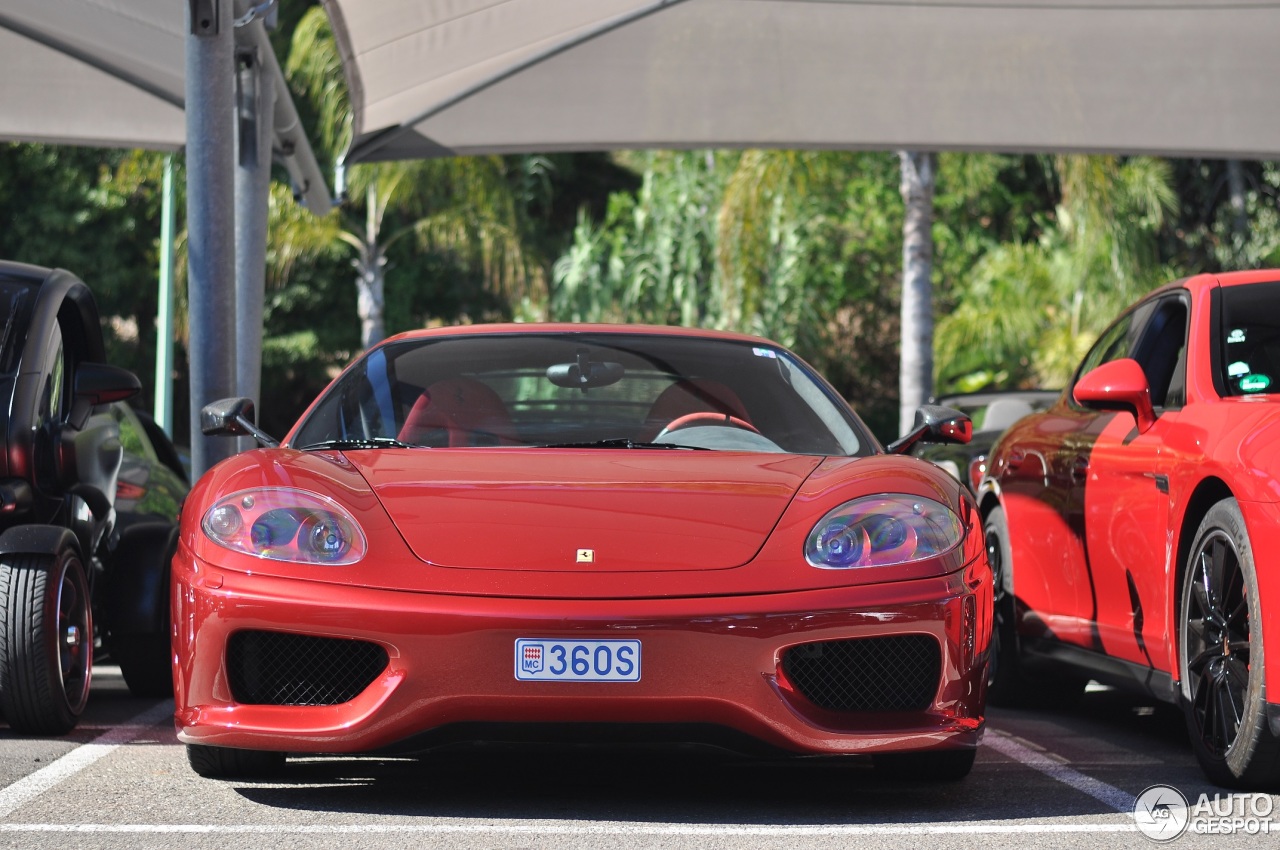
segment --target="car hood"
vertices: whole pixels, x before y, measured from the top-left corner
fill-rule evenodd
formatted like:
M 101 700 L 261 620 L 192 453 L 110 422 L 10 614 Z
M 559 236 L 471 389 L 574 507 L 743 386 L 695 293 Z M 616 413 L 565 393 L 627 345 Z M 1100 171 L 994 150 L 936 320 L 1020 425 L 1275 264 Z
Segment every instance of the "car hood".
M 633 450 L 414 449 L 351 453 L 347 456 L 369 484 L 415 556 L 434 565 L 453 568 L 546 571 L 650 571 L 727 569 L 747 563 L 760 549 L 803 482 L 822 461 L 823 457 L 716 452 Z

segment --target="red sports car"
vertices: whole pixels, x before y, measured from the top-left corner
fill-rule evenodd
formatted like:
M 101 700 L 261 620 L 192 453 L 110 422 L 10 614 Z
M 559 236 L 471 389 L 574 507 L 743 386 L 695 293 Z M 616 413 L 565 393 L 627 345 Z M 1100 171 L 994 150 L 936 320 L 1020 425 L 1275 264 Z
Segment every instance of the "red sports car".
M 955 410 L 922 407 L 915 429 L 887 453 L 827 383 L 789 351 L 760 338 L 687 329 L 569 325 L 494 325 L 401 334 L 366 352 L 322 393 L 281 444 L 242 453 L 208 471 L 185 502 L 173 584 L 176 722 L 194 770 L 206 776 L 260 775 L 277 769 L 289 753 L 417 752 L 464 741 L 590 740 L 707 742 L 807 754 L 870 754 L 888 771 L 957 778 L 967 774 L 983 731 L 992 581 L 975 504 L 965 487 L 930 463 L 899 454 L 917 439 L 967 439 L 970 422 Z M 248 401 L 232 399 L 204 409 L 205 433 L 258 433 Z
M 997 588 L 992 699 L 1058 698 L 1080 689 L 1088 678 L 1142 690 L 1183 707 L 1196 756 L 1210 779 L 1225 786 L 1264 787 L 1280 780 L 1280 548 L 1271 544 L 1280 528 L 1280 270 L 1194 276 L 1159 288 L 1121 315 L 1086 355 L 1064 394 L 1052 408 L 1019 421 L 997 444 L 979 496 Z

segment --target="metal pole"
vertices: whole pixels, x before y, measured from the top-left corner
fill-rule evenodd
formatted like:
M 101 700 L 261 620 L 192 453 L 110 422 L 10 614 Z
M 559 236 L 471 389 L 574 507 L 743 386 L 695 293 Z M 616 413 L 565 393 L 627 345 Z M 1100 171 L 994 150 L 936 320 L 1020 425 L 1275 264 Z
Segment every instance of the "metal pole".
M 157 320 L 154 414 L 154 419 L 168 436 L 173 437 L 173 417 L 174 299 L 173 273 L 174 269 L 175 194 L 173 174 L 174 168 L 173 154 L 169 154 L 164 162 Z
M 235 186 L 236 306 L 235 310 L 236 358 L 236 395 L 251 398 L 258 405 L 260 393 L 265 273 L 275 97 L 274 80 L 266 74 L 265 59 L 256 45 L 237 49 L 237 97 L 238 123 Z M 238 442 L 242 451 L 255 447 L 257 441 L 242 437 Z M 246 26 L 262 28 L 262 22 L 256 20 Z
M 235 73 L 232 0 L 188 0 L 185 76 L 188 192 L 187 207 L 191 454 L 193 475 L 198 476 L 235 451 L 233 440 L 201 435 L 200 410 L 204 404 L 233 394 L 235 338 L 234 307 L 235 246 L 233 239 L 234 217 L 234 138 L 236 123 L 234 88 Z

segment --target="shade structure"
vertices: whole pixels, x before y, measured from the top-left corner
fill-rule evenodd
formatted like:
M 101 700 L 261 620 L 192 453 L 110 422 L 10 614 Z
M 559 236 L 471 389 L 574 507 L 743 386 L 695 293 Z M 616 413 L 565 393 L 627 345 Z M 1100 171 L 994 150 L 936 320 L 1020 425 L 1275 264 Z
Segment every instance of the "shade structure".
M 1233 158 L 1275 158 L 1280 148 L 1280 52 L 1273 44 L 1280 27 L 1280 4 L 1258 0 L 835 0 L 378 0 L 324 0 L 343 50 L 356 119 L 348 162 L 501 152 L 716 146 L 1126 153 Z
M 0 140 L 175 151 L 186 143 L 185 86 L 186 7 L 183 0 L 4 0 L 0 5 Z M 300 123 L 280 69 L 259 28 L 245 28 L 245 39 L 260 39 L 267 72 L 276 90 L 273 147 L 300 197 L 312 211 L 322 215 L 330 205 L 326 178 L 320 171 Z

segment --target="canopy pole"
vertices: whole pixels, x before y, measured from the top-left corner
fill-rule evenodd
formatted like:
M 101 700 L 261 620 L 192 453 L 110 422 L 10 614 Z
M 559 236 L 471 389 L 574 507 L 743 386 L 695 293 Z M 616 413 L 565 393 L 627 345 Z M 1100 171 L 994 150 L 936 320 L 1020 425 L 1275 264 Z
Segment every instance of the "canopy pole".
M 237 165 L 235 173 L 235 242 L 236 272 L 235 331 L 237 343 L 235 395 L 253 399 L 261 417 L 260 396 L 266 256 L 275 97 L 274 81 L 265 73 L 264 59 L 258 47 L 242 47 L 237 50 Z M 252 438 L 239 438 L 239 448 L 247 451 L 258 444 Z M 248 27 L 262 27 L 262 22 L 252 21 Z
M 234 442 L 225 438 L 203 436 L 200 426 L 200 408 L 209 402 L 233 395 L 235 375 L 234 279 L 235 275 L 234 206 L 235 69 L 232 0 L 188 0 L 185 70 L 187 161 L 188 284 L 191 452 L 192 474 L 197 477 L 234 452 Z
M 174 286 L 173 277 L 175 258 L 174 240 L 175 218 L 174 157 L 170 153 L 164 160 L 157 318 L 157 332 L 153 418 L 158 425 L 168 436 L 173 437 L 173 406 L 174 316 Z

